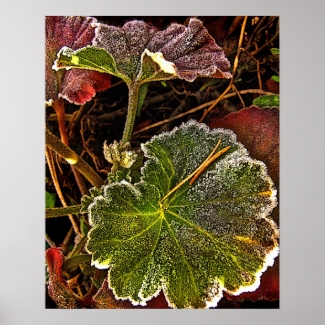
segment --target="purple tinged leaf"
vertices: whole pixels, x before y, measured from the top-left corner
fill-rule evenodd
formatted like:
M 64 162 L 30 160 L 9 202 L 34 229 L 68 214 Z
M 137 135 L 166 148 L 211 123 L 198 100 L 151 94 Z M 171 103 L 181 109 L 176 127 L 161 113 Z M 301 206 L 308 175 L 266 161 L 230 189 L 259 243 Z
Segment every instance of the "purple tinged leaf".
M 223 50 L 217 45 L 200 20 L 196 19 L 190 19 L 187 29 L 182 27 L 181 25 L 171 26 L 169 30 L 158 32 L 157 41 L 155 36 L 148 44 L 148 50 L 156 52 L 158 51 L 163 53 L 166 60 L 174 62 L 178 70 L 179 77 L 188 81 L 194 81 L 196 77 L 202 76 L 206 77 L 227 78 L 231 78 L 231 74 L 228 71 L 230 64 L 224 54 Z
M 197 19 L 190 19 L 189 23 L 187 27 L 179 24 L 173 24 L 163 31 L 158 31 L 153 27 L 141 21 L 130 21 L 120 28 L 99 23 L 93 24 L 96 28 L 96 35 L 93 41 L 93 45 L 107 50 L 114 58 L 119 70 L 132 80 L 145 78 L 138 75 L 141 74 L 146 74 L 146 69 L 150 69 L 149 64 L 146 68 L 146 55 L 151 57 L 154 62 L 158 64 L 165 74 L 170 76 L 161 79 L 180 78 L 192 82 L 198 77 L 232 78 L 229 70 L 230 64 L 223 51 L 215 42 L 202 23 Z M 163 70 L 166 66 L 167 70 Z
M 52 69 L 53 64 L 56 58 L 58 51 L 64 46 L 68 46 L 73 49 L 77 49 L 91 44 L 95 34 L 94 28 L 90 25 L 97 22 L 96 18 L 88 17 L 49 16 L 47 16 L 45 25 L 46 39 L 46 101 L 55 100 L 62 97 L 76 104 L 83 104 L 91 99 L 98 91 L 106 89 L 110 86 L 110 80 L 111 76 L 107 74 L 103 75 L 97 72 L 85 71 L 84 72 L 72 70 L 66 72 L 63 70 L 57 72 Z M 82 93 L 78 94 L 81 89 Z
M 144 51 L 149 40 L 154 36 L 156 29 L 141 21 L 132 21 L 127 23 L 121 28 L 100 23 L 92 25 L 96 27 L 96 35 L 93 41 L 93 45 L 97 47 L 103 48 L 109 52 L 113 57 L 120 71 L 132 80 L 136 78 L 134 74 L 135 70 L 139 71 L 141 64 L 141 56 Z

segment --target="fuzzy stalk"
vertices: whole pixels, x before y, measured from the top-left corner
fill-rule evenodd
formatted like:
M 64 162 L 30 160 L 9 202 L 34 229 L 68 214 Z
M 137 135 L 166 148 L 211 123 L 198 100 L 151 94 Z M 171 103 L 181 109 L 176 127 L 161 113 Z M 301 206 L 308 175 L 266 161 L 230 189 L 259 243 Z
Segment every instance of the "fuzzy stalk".
M 72 206 L 63 207 L 51 208 L 47 208 L 46 211 L 46 218 L 50 218 L 66 216 L 70 214 L 78 214 L 80 211 L 81 205 L 76 205 Z
M 130 141 L 132 134 L 133 129 L 135 120 L 137 113 L 138 108 L 139 96 L 140 84 L 136 82 L 129 84 L 128 85 L 129 92 L 128 105 L 128 110 L 125 125 L 123 134 L 121 142 L 121 144 L 125 144 L 126 142 Z
M 62 157 L 68 162 L 73 165 L 75 169 L 79 171 L 92 185 L 98 188 L 102 186 L 104 182 L 98 174 L 94 171 L 92 167 L 87 164 L 83 159 L 67 146 L 58 138 L 53 134 L 46 128 L 46 145 Z

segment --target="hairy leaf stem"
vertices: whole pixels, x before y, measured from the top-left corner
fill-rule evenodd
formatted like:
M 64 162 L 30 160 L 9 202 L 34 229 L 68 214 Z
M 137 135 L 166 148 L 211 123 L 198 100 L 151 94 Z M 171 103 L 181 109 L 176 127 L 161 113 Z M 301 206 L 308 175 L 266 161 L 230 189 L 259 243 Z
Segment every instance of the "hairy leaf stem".
M 94 186 L 98 188 L 104 183 L 100 176 L 94 171 L 92 167 L 87 164 L 84 160 L 71 149 L 67 146 L 58 138 L 53 134 L 46 128 L 46 145 L 62 157 L 73 166 L 77 170 Z
M 50 218 L 66 216 L 70 214 L 76 214 L 80 212 L 81 206 L 82 205 L 74 205 L 72 206 L 63 207 L 53 208 L 47 208 L 46 211 L 46 218 Z
M 126 142 L 130 141 L 132 134 L 134 124 L 138 108 L 139 96 L 140 85 L 137 81 L 132 83 L 128 84 L 129 93 L 128 104 L 128 110 L 125 125 L 123 134 L 121 142 L 121 144 L 125 144 Z

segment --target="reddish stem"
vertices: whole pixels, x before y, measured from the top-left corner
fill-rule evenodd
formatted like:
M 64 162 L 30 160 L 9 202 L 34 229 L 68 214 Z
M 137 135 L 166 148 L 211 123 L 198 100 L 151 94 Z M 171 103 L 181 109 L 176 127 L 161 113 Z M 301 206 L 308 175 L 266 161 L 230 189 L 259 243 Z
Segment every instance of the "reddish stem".
M 57 117 L 60 135 L 61 136 L 61 140 L 65 145 L 69 146 L 69 144 L 66 125 L 66 119 L 64 101 L 61 97 L 60 99 L 55 100 L 52 105 L 56 113 Z M 71 166 L 72 170 L 73 173 L 79 189 L 82 195 L 88 195 L 89 193 L 82 176 L 75 170 L 73 166 Z
M 64 144 L 68 146 L 68 138 L 66 128 L 66 121 L 65 112 L 64 101 L 61 97 L 61 99 L 55 100 L 52 105 L 56 113 L 58 121 L 59 130 L 61 138 L 61 140 Z

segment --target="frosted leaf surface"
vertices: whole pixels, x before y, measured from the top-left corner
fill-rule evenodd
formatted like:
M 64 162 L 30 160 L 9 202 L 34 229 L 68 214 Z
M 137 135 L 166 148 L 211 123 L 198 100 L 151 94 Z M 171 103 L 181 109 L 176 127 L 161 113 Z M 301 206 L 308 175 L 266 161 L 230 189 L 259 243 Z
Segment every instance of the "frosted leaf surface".
M 141 146 L 147 160 L 141 170 L 142 175 L 140 182 L 133 185 L 124 181 L 105 186 L 102 194 L 94 198 L 89 207 L 91 230 L 88 235 L 87 251 L 92 255 L 92 264 L 99 268 L 108 268 L 108 283 L 117 298 L 130 299 L 134 305 L 143 305 L 162 290 L 169 305 L 178 308 L 205 308 L 216 306 L 225 291 L 231 294 L 239 294 L 245 291 L 253 291 L 259 286 L 261 274 L 271 265 L 278 254 L 278 227 L 268 216 L 276 205 L 276 191 L 263 163 L 249 157 L 247 150 L 237 141 L 234 132 L 224 129 L 210 130 L 206 125 L 191 121 L 168 133 L 163 133 Z M 212 151 L 219 139 L 222 139 L 218 151 L 227 146 L 232 147 L 208 167 L 192 185 L 187 182 L 161 202 L 161 199 L 200 165 Z
M 191 18 L 187 27 L 179 24 L 173 24 L 163 31 L 158 31 L 153 27 L 141 21 L 129 21 L 122 28 L 99 23 L 92 24 L 96 29 L 96 35 L 93 41 L 93 45 L 74 51 L 68 48 L 63 48 L 58 55 L 55 65 L 56 69 L 65 68 L 82 68 L 105 72 L 118 76 L 128 83 L 135 82 L 143 83 L 152 80 L 164 80 L 178 78 L 193 81 L 198 77 L 232 78 L 229 70 L 230 64 L 223 51 L 215 42 L 200 20 Z
M 80 105 L 90 100 L 94 96 L 96 92 L 109 88 L 111 76 L 102 74 L 97 72 L 71 70 L 64 73 L 64 71 L 56 71 L 52 69 L 53 64 L 57 56 L 58 51 L 64 46 L 68 46 L 74 50 L 91 44 L 95 35 L 95 31 L 91 24 L 98 21 L 94 18 L 90 17 L 64 16 L 47 16 L 45 22 L 45 37 L 46 55 L 45 59 L 46 87 L 46 101 L 57 100 L 60 96 L 73 103 Z

